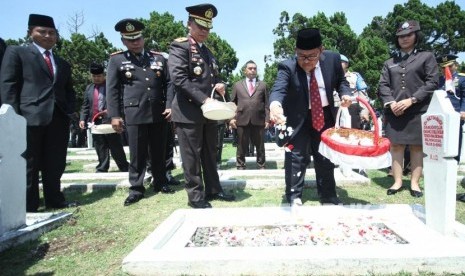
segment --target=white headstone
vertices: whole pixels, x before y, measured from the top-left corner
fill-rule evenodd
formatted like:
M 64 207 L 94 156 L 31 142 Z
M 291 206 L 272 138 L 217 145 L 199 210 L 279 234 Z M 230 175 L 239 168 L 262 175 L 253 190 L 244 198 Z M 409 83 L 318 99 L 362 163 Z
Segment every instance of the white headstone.
M 0 137 L 0 236 L 7 232 L 23 227 L 26 220 L 26 160 L 21 155 L 26 151 L 26 121 L 23 117 L 16 114 L 13 108 L 9 105 L 3 104 L 0 109 L 0 128 L 1 132 Z
M 453 233 L 453 226 L 455 219 L 457 171 L 458 167 L 457 161 L 452 158 L 458 155 L 459 126 L 460 122 L 460 115 L 454 110 L 446 92 L 442 90 L 436 90 L 433 95 L 432 99 L 427 112 L 421 118 L 423 135 L 423 150 L 426 155 L 424 159 L 425 206 L 426 212 L 426 224 L 433 229 L 445 235 L 449 235 Z

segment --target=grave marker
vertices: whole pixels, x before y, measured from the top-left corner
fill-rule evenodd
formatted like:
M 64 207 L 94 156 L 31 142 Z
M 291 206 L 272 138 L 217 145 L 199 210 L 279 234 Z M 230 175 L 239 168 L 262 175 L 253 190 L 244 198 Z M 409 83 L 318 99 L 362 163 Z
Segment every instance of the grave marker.
M 423 150 L 426 155 L 423 160 L 424 164 L 425 201 L 426 217 L 426 224 L 433 229 L 445 235 L 449 235 L 453 233 L 453 225 L 455 221 L 456 192 L 457 174 L 458 165 L 454 157 L 458 155 L 458 144 L 460 116 L 453 108 L 444 90 L 436 90 L 433 95 L 432 99 L 427 112 L 421 116 L 423 139 Z
M 2 134 L 0 136 L 0 237 L 5 233 L 19 228 L 25 225 L 26 219 L 26 160 L 21 155 L 26 151 L 26 121 L 23 117 L 16 114 L 11 105 L 3 104 L 0 109 L 0 129 Z

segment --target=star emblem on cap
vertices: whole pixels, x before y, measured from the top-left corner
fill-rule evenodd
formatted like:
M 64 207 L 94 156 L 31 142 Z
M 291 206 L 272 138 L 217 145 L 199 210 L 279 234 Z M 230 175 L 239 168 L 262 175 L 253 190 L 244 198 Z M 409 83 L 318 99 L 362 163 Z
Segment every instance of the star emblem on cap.
M 128 24 L 127 22 L 125 29 L 126 27 L 126 31 L 131 32 L 135 30 L 134 24 L 133 26 L 132 24 L 128 22 Z
M 205 13 L 205 18 L 210 19 L 214 18 L 213 17 L 213 13 L 214 14 L 212 10 L 213 9 L 208 9 Z

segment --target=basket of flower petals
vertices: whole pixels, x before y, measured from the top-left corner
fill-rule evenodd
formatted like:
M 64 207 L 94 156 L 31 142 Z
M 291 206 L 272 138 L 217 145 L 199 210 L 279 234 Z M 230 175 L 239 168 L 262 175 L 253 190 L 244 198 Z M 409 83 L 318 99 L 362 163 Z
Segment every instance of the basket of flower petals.
M 91 122 L 88 123 L 88 127 L 91 131 L 92 134 L 109 134 L 117 132 L 113 129 L 113 128 L 111 124 L 107 123 L 101 123 L 106 116 L 106 110 L 103 111 L 98 113 L 94 115 Z
M 367 107 L 374 123 L 374 131 L 370 131 L 348 128 L 343 128 L 339 126 L 339 121 L 341 110 L 340 108 L 338 112 L 335 127 L 325 130 L 321 136 L 321 142 L 319 147 L 319 151 L 322 155 L 331 160 L 334 164 L 341 165 L 346 165 L 353 168 L 368 169 L 377 169 L 387 167 L 391 165 L 390 142 L 386 137 L 380 137 L 380 133 L 377 118 L 370 104 L 363 98 L 358 97 L 355 99 Z

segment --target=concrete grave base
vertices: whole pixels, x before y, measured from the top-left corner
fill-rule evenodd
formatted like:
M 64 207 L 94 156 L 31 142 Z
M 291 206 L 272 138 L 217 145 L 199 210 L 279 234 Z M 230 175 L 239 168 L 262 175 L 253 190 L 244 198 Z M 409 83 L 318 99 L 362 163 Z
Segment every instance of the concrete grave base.
M 438 273 L 447 272 L 456 273 L 465 271 L 465 226 L 456 222 L 454 235 L 444 236 L 426 227 L 424 221 L 424 208 L 419 205 L 375 205 L 341 206 L 303 206 L 297 209 L 288 207 L 238 208 L 217 208 L 201 210 L 193 210 L 181 209 L 176 211 L 168 218 L 123 260 L 122 267 L 124 272 L 134 275 L 335 275 L 351 275 L 373 273 L 387 274 L 402 271 L 410 272 L 427 271 Z M 374 220 L 383 223 L 405 240 L 407 244 L 374 245 L 376 244 L 308 246 L 227 247 L 185 247 L 198 227 L 219 226 L 253 226 L 295 224 L 301 224 L 307 221 L 329 221 L 351 219 L 355 216 L 372 216 Z
M 23 243 L 36 239 L 42 234 L 63 224 L 66 220 L 70 218 L 72 214 L 68 213 L 60 212 L 62 213 L 26 213 L 26 224 L 22 227 L 10 231 L 0 236 L 0 252 Z

